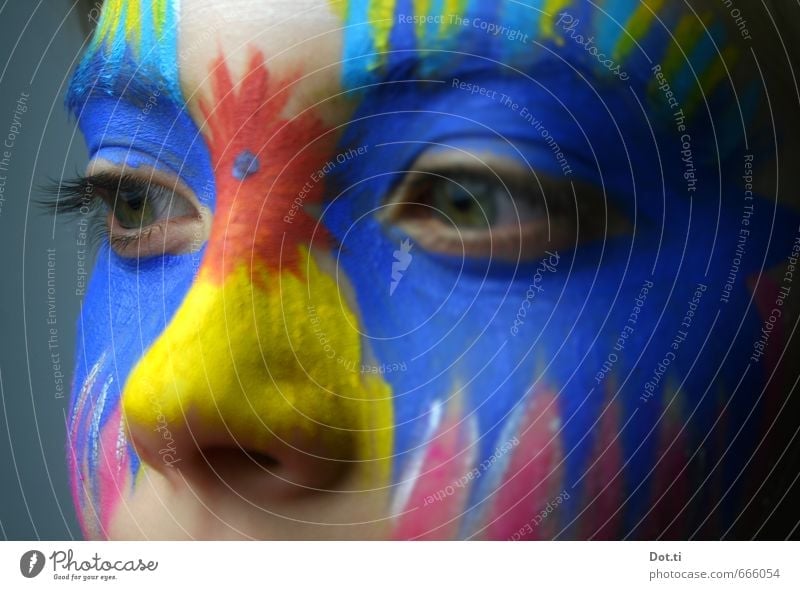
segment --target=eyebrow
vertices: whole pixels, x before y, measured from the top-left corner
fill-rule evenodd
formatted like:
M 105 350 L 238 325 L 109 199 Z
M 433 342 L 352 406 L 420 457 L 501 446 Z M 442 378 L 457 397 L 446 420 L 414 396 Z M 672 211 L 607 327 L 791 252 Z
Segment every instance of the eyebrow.
M 134 104 L 145 104 L 154 94 L 165 95 L 178 106 L 183 104 L 177 65 L 177 30 L 178 8 L 176 0 L 153 0 L 149 2 L 127 2 L 123 0 L 106 0 L 94 34 L 88 48 L 71 79 L 65 98 L 65 106 L 74 116 L 79 117 L 83 107 L 90 98 L 100 96 L 119 99 Z
M 555 64 L 563 61 L 580 66 L 583 73 L 599 79 L 610 76 L 609 68 L 593 57 L 584 41 L 589 40 L 596 52 L 608 57 L 635 76 L 630 85 L 644 97 L 658 101 L 661 97 L 652 69 L 661 64 L 680 92 L 688 116 L 693 108 L 716 97 L 725 102 L 732 98 L 730 88 L 725 87 L 725 72 L 738 64 L 734 39 L 715 13 L 700 17 L 692 11 L 678 8 L 664 0 L 628 0 L 603 3 L 603 9 L 578 0 L 535 0 L 531 2 L 512 0 L 440 0 L 433 2 L 410 0 L 329 0 L 343 22 L 342 83 L 344 89 L 354 91 L 383 82 L 417 78 L 443 78 L 466 76 L 470 70 L 505 72 L 529 72 L 537 65 L 547 62 Z M 700 48 L 685 55 L 681 40 Z M 675 40 L 669 29 L 680 31 L 686 39 Z
M 115 64 L 112 69 L 105 59 L 94 59 L 76 71 L 71 80 L 65 99 L 65 106 L 74 117 L 79 118 L 87 102 L 93 99 L 101 97 L 123 101 L 136 106 L 143 106 L 156 97 L 160 100 L 165 96 L 176 105 L 183 105 L 182 97 L 172 90 L 170 82 L 162 76 L 148 72 L 144 72 L 139 64 L 128 58 L 121 63 Z

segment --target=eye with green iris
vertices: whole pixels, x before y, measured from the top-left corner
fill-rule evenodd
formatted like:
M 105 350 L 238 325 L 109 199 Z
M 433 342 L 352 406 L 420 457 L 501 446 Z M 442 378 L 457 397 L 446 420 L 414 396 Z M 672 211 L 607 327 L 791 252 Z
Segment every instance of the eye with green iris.
M 141 257 L 166 253 L 190 251 L 198 241 L 196 236 L 206 236 L 208 213 L 203 207 L 198 208 L 182 191 L 176 190 L 177 182 L 169 184 L 162 182 L 167 179 L 108 172 L 99 172 L 86 177 L 80 183 L 81 198 L 91 195 L 97 203 L 102 202 L 107 212 L 106 225 L 108 240 L 112 248 L 123 257 Z M 191 244 L 187 243 L 187 237 L 191 230 L 195 232 Z
M 156 182 L 151 182 L 144 178 L 124 175 L 118 177 L 110 174 L 98 174 L 86 179 L 93 189 L 105 202 L 114 218 L 116 226 L 124 230 L 143 230 L 163 220 L 186 215 L 192 215 L 195 211 L 186 199 L 180 197 L 172 190 Z
M 507 191 L 498 183 L 492 183 L 487 180 L 470 176 L 449 179 L 433 177 L 423 182 L 425 186 L 421 187 L 429 196 L 429 204 L 444 221 L 460 228 L 483 228 L 490 227 L 496 223 L 502 199 L 508 199 Z
M 142 191 L 140 187 L 119 186 L 120 187 L 111 206 L 115 217 L 120 226 L 126 229 L 135 229 L 149 226 L 158 218 L 154 210 L 153 199 L 148 191 Z
M 495 167 L 489 166 L 483 158 L 479 167 L 433 159 L 434 167 L 421 167 L 409 172 L 392 194 L 379 216 L 386 225 L 400 228 L 423 248 L 433 252 L 462 256 L 516 260 L 537 258 L 549 249 L 572 248 L 583 241 L 606 238 L 629 230 L 626 219 L 609 204 L 603 193 L 588 185 L 536 174 L 530 170 L 504 163 Z
M 134 173 L 126 173 L 115 170 L 105 170 L 106 162 L 91 164 L 102 169 L 73 180 L 64 179 L 53 189 L 56 196 L 53 206 L 57 211 L 90 215 L 90 225 L 98 231 L 94 234 L 103 237 L 117 254 L 124 258 L 138 258 L 196 251 L 206 240 L 210 232 L 211 212 L 199 202 L 189 188 L 178 179 L 155 170 L 139 169 Z
M 544 203 L 541 191 L 532 191 L 517 180 L 508 180 L 492 175 L 484 175 L 476 172 L 459 170 L 448 172 L 416 172 L 402 190 L 403 198 L 397 204 L 404 208 L 403 215 L 418 218 L 434 218 L 455 231 L 487 230 L 508 225 L 516 226 L 526 221 L 545 214 Z M 555 205 L 551 203 L 551 213 Z

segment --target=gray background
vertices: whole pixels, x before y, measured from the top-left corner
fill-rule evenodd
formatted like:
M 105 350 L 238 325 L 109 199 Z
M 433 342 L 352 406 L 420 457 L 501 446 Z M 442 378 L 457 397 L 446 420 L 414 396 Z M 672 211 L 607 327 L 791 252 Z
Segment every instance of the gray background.
M 0 171 L 0 184 L 6 176 L 4 202 L 0 202 L 0 539 L 68 539 L 81 537 L 68 487 L 65 444 L 65 424 L 74 347 L 75 325 L 80 302 L 75 292 L 77 266 L 75 225 L 62 218 L 56 227 L 53 216 L 35 202 L 42 199 L 42 187 L 63 176 L 72 177 L 86 164 L 85 147 L 63 108 L 63 96 L 69 73 L 81 52 L 88 18 L 64 0 L 0 0 L 0 158 L 5 150 L 11 152 L 9 171 Z M 65 376 L 65 396 L 57 399 L 54 372 L 48 348 L 49 336 L 47 282 L 47 248 L 55 248 L 55 315 L 61 370 Z M 22 92 L 28 93 L 27 110 L 21 117 L 21 130 L 10 149 L 4 146 L 18 100 Z

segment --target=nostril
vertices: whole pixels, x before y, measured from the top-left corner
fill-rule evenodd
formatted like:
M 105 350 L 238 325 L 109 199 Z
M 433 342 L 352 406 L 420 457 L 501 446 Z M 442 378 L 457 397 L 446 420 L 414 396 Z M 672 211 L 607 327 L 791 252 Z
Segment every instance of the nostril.
M 336 489 L 342 476 L 348 469 L 339 461 L 317 457 L 295 449 L 280 448 L 276 453 L 234 445 L 216 444 L 200 448 L 183 462 L 180 469 L 185 478 L 197 482 L 203 482 L 205 488 L 227 489 L 258 502 L 268 497 L 293 496 L 307 492 Z
M 243 448 L 221 447 L 213 447 L 201 450 L 200 453 L 204 459 L 209 468 L 215 471 L 237 470 L 259 468 L 267 471 L 273 472 L 278 470 L 280 466 L 279 462 L 274 456 L 257 451 Z

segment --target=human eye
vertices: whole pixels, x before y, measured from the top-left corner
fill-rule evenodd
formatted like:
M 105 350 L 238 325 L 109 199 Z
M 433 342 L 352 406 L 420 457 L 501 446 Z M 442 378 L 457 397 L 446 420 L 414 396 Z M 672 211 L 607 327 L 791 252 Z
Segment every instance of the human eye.
M 549 249 L 571 249 L 586 241 L 606 238 L 626 232 L 627 224 L 625 217 L 610 204 L 598 190 L 589 186 L 546 176 L 507 160 L 500 160 L 487 155 L 479 157 L 454 157 L 450 154 L 421 158 L 392 192 L 380 216 L 383 222 L 400 228 L 426 250 L 447 255 L 510 260 L 538 259 Z
M 209 212 L 197 203 L 188 190 L 178 182 L 147 171 L 123 172 L 104 170 L 58 183 L 53 190 L 54 199 L 47 204 L 58 212 L 92 214 L 93 229 L 107 240 L 111 248 L 122 258 L 140 258 L 188 252 L 198 249 L 206 239 L 209 222 Z

